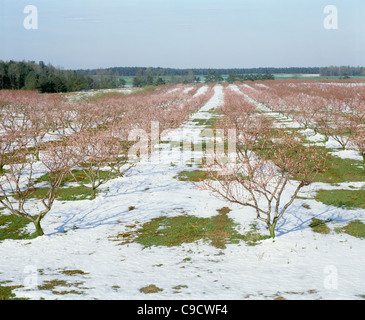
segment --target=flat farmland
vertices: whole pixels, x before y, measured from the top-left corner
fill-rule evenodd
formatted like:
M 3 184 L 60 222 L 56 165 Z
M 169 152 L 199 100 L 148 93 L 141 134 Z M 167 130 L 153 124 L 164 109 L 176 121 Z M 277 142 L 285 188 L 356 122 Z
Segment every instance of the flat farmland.
M 91 93 L 55 94 L 40 94 L 30 91 L 0 91 L 0 256 L 0 299 L 62 300 L 117 299 L 250 299 L 254 300 L 295 299 L 364 299 L 365 295 L 365 225 L 365 87 L 362 81 L 278 80 L 267 81 L 160 86 L 153 90 L 127 89 Z

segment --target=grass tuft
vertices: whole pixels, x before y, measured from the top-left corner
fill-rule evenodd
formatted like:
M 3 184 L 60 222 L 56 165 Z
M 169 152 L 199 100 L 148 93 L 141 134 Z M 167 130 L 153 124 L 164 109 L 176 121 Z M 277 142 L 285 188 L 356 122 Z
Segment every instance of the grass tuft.
M 330 233 L 330 228 L 325 224 L 330 221 L 328 220 L 324 220 L 313 218 L 311 223 L 309 225 L 312 229 L 314 232 L 322 234 L 326 234 Z
M 156 285 L 152 284 L 150 285 L 149 285 L 138 290 L 141 292 L 147 294 L 157 293 L 158 292 L 163 291 L 163 289 L 157 287 Z
M 314 182 L 335 183 L 350 182 L 365 181 L 365 170 L 361 167 L 362 162 L 357 160 L 349 159 L 344 159 L 328 154 L 327 165 L 327 169 L 317 175 Z
M 202 170 L 193 170 L 191 171 L 183 171 L 179 172 L 176 178 L 181 181 L 185 181 L 196 182 L 202 181 L 206 179 L 210 179 L 211 178 L 207 175 L 210 174 L 206 171 Z
M 227 214 L 231 211 L 227 206 L 217 210 L 218 215 L 208 218 L 202 218 L 191 215 L 181 215 L 173 217 L 168 217 L 164 216 L 156 218 L 144 224 L 135 231 L 117 234 L 117 241 L 122 240 L 122 244 L 134 242 L 138 243 L 145 247 L 158 246 L 166 246 L 168 247 L 179 246 L 185 243 L 191 243 L 200 240 L 206 241 L 216 248 L 223 249 L 230 243 L 238 243 L 242 240 L 246 241 L 249 245 L 253 245 L 266 238 L 265 236 L 261 236 L 258 232 L 251 231 L 244 235 L 240 234 L 236 229 L 237 225 Z
M 339 189 L 337 190 L 320 190 L 317 192 L 316 199 L 317 200 L 325 204 L 343 208 L 351 209 L 360 208 L 365 209 L 365 189 L 357 190 L 347 190 Z
M 23 230 L 30 222 L 30 221 L 22 217 L 17 216 L 13 214 L 10 215 L 0 215 L 0 241 L 7 239 L 19 240 L 30 239 L 37 237 L 36 232 L 32 233 L 28 233 Z
M 343 232 L 355 237 L 360 238 L 365 238 L 365 224 L 358 220 L 356 220 L 349 223 L 349 224 L 341 228 L 336 228 L 336 232 L 341 233 L 339 232 Z
M 1 284 L 3 283 L 0 283 L 0 297 L 0 301 L 9 300 L 27 300 L 25 299 L 20 299 L 16 298 L 16 295 L 12 293 L 13 290 L 19 288 L 23 286 L 2 286 Z

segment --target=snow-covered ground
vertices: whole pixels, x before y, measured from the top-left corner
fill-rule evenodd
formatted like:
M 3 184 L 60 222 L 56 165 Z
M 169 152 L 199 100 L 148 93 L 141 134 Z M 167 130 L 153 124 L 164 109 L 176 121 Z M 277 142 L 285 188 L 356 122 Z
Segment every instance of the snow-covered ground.
M 243 242 L 239 244 L 228 244 L 226 249 L 219 249 L 201 241 L 174 247 L 158 247 L 144 248 L 136 243 L 120 245 L 120 241 L 114 241 L 117 234 L 128 230 L 128 225 L 146 222 L 160 216 L 175 216 L 184 213 L 202 217 L 210 217 L 217 214 L 217 209 L 227 206 L 233 210 L 227 215 L 242 226 L 240 231 L 249 231 L 252 223 L 257 221 L 251 209 L 235 206 L 214 197 L 208 192 L 195 189 L 191 183 L 180 181 L 174 178 L 179 171 L 195 169 L 187 166 L 191 156 L 184 156 L 181 147 L 172 147 L 174 141 L 199 140 L 202 127 L 192 120 L 213 116 L 209 111 L 223 103 L 223 91 L 221 86 L 216 86 L 214 97 L 182 127 L 171 132 L 166 139 L 171 142 L 160 145 L 150 159 L 144 159 L 123 178 L 112 180 L 102 188 L 107 191 L 102 193 L 94 200 L 61 203 L 57 202 L 51 212 L 42 222 L 46 235 L 32 240 L 7 240 L 0 242 L 0 282 L 8 286 L 22 286 L 12 292 L 17 296 L 33 299 L 242 299 L 273 299 L 280 296 L 289 299 L 362 299 L 365 294 L 365 241 L 342 233 L 334 233 L 333 228 L 355 219 L 365 222 L 365 210 L 348 210 L 327 206 L 314 200 L 296 200 L 277 225 L 277 238 L 262 241 L 259 245 L 249 246 Z M 333 220 L 328 225 L 332 231 L 325 235 L 314 233 L 308 225 L 313 217 Z M 151 294 L 144 294 L 140 289 L 152 284 L 164 290 Z M 311 185 L 299 195 L 305 196 L 322 186 Z M 262 234 L 268 234 L 263 224 L 257 224 Z M 44 286 L 51 283 L 56 286 L 49 290 Z M 51 291 L 68 291 L 66 295 Z

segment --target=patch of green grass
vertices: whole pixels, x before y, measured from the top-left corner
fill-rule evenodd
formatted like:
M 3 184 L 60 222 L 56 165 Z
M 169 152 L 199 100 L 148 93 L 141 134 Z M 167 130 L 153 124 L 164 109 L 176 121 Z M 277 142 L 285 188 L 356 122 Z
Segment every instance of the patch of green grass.
M 184 181 L 197 182 L 209 179 L 213 180 L 220 179 L 220 176 L 219 176 L 217 171 L 213 171 L 211 172 L 203 170 L 194 170 L 190 171 L 183 171 L 179 172 L 177 176 L 174 177 L 180 181 Z M 232 180 L 236 178 L 237 177 L 233 176 L 221 175 L 222 179 L 226 179 L 227 177 Z M 241 173 L 238 174 L 241 179 L 245 179 L 245 178 Z
M 139 243 L 145 247 L 158 246 L 179 246 L 184 243 L 191 243 L 201 239 L 209 242 L 217 248 L 225 248 L 226 244 L 243 239 L 243 236 L 235 230 L 236 224 L 226 215 L 231 209 L 224 207 L 218 211 L 219 214 L 210 218 L 202 218 L 191 215 L 183 215 L 172 217 L 160 217 L 152 220 L 146 223 L 134 233 L 122 234 L 117 238 L 123 238 L 123 243 L 135 242 Z
M 37 232 L 29 233 L 23 230 L 31 222 L 27 219 L 18 216 L 14 214 L 7 215 L 1 213 L 4 208 L 0 208 L 0 235 L 0 241 L 7 239 L 21 240 L 28 239 L 33 239 L 37 237 Z M 79 187 L 60 188 L 57 195 L 56 199 L 60 201 L 71 201 L 91 199 L 93 198 L 93 194 L 91 188 L 83 186 L 77 186 Z M 49 189 L 46 187 L 41 188 L 35 188 L 29 198 L 39 199 L 43 199 L 46 195 Z
M 258 245 L 260 241 L 268 239 L 270 239 L 270 236 L 268 235 L 261 235 L 261 234 L 257 232 L 250 231 L 243 235 L 243 239 L 249 246 L 253 246 Z
M 362 167 L 362 162 L 357 160 L 349 159 L 343 159 L 332 155 L 328 155 L 327 166 L 328 166 L 327 170 L 318 174 L 313 182 L 335 183 L 365 181 L 365 171 Z
M 158 292 L 163 291 L 163 289 L 157 287 L 156 285 L 152 284 L 150 285 L 149 285 L 138 290 L 141 292 L 147 294 L 157 293 Z
M 183 171 L 179 172 L 176 178 L 181 181 L 185 181 L 198 182 L 207 179 L 209 179 L 209 174 L 207 171 L 201 170 L 194 170 L 190 171 Z
M 209 111 L 208 111 L 205 113 L 212 115 L 208 118 L 196 118 L 192 120 L 192 122 L 200 126 L 204 126 L 207 129 L 211 129 L 215 128 L 216 125 L 219 117 L 221 116 L 218 112 L 211 110 Z
M 22 287 L 23 286 L 2 286 L 2 283 L 0 283 L 0 301 L 3 300 L 24 300 L 26 299 L 21 299 L 15 298 L 16 296 L 12 292 L 14 289 Z
M 179 147 L 180 147 L 182 151 L 204 151 L 204 153 L 207 149 L 207 145 L 210 149 L 214 148 L 214 142 L 210 141 L 203 141 L 201 142 L 196 143 L 188 142 L 179 142 Z
M 57 195 L 56 199 L 60 201 L 73 201 L 80 200 L 93 199 L 94 195 L 91 187 L 86 186 L 90 181 L 86 174 L 81 170 L 73 170 L 72 173 L 65 176 Z M 33 198 L 42 199 L 46 195 L 50 188 L 44 187 L 34 188 L 34 192 L 29 196 Z M 46 183 L 50 180 L 47 173 L 36 180 L 35 184 L 44 182 Z M 105 179 L 110 175 L 110 171 L 100 171 L 100 179 Z M 81 185 L 74 187 L 67 187 L 67 183 L 74 183 L 77 182 Z M 99 192 L 95 189 L 95 195 Z
M 313 218 L 311 223 L 309 225 L 312 229 L 314 232 L 323 234 L 327 234 L 330 232 L 330 228 L 325 224 L 330 221 L 326 220 L 324 220 Z
M 81 184 L 85 184 L 89 183 L 89 179 L 83 170 L 73 170 L 72 173 L 67 174 L 64 178 L 61 186 L 65 186 L 67 183 L 78 182 Z M 48 173 L 47 173 L 36 180 L 35 183 L 47 182 L 49 181 L 49 177 Z M 109 176 L 110 172 L 108 171 L 102 171 L 101 169 L 100 174 L 100 178 L 103 179 Z
M 358 220 L 356 220 L 349 223 L 349 224 L 341 228 L 336 228 L 336 232 L 341 233 L 339 232 L 344 232 L 352 236 L 359 238 L 365 238 L 365 224 Z
M 10 215 L 0 215 L 0 241 L 7 239 L 12 239 L 16 240 L 25 239 L 32 239 L 37 236 L 36 232 L 31 234 L 24 231 L 24 229 L 30 222 L 30 221 L 22 217 L 12 214 Z
M 163 216 L 152 220 L 146 223 L 134 232 L 123 233 L 117 234 L 117 241 L 122 240 L 122 244 L 134 242 L 138 243 L 145 247 L 158 246 L 165 246 L 169 247 L 182 245 L 184 243 L 191 243 L 199 240 L 203 240 L 209 242 L 213 246 L 220 249 L 224 249 L 228 243 L 237 244 L 242 240 L 246 241 L 250 246 L 256 244 L 261 240 L 268 238 L 268 236 L 262 236 L 255 230 L 251 231 L 244 235 L 240 234 L 236 229 L 237 224 L 227 215 L 230 211 L 229 207 L 224 207 L 218 210 L 218 215 L 208 218 L 202 218 L 191 215 L 183 215 L 172 217 Z
M 45 280 L 42 286 L 38 286 L 38 289 L 41 290 L 53 290 L 55 287 L 60 286 L 68 286 L 66 281 L 62 280 Z
M 83 200 L 92 199 L 93 197 L 92 189 L 84 186 L 79 186 L 77 187 L 63 188 L 59 190 L 59 192 L 56 198 L 60 201 L 70 201 Z M 94 192 L 98 193 L 98 190 Z
M 216 124 L 217 120 L 217 118 L 213 116 L 207 119 L 202 119 L 196 118 L 191 121 L 200 126 L 203 126 L 207 128 L 214 128 Z
M 344 159 L 329 153 L 332 151 L 338 150 L 336 149 L 329 149 L 325 147 L 317 146 L 313 146 L 310 148 L 315 148 L 319 153 L 318 157 L 323 157 L 321 158 L 326 159 L 323 170 L 319 172 L 314 178 L 313 182 L 334 183 L 353 182 L 360 182 L 365 181 L 365 172 L 362 161 L 358 160 L 350 159 Z M 274 151 L 275 153 L 274 143 L 272 148 L 269 144 L 269 148 L 262 149 L 258 148 L 252 148 L 257 154 L 261 154 L 270 159 Z M 276 129 L 272 131 L 274 137 L 280 137 L 282 129 Z M 301 179 L 300 173 L 299 173 L 292 178 L 297 179 L 295 180 Z M 312 160 L 308 161 L 308 165 L 311 165 Z M 302 150 L 307 152 L 305 149 Z
M 333 206 L 351 209 L 357 208 L 361 208 L 365 209 L 365 189 L 357 190 L 348 190 L 338 189 L 336 190 L 320 190 L 317 192 L 316 199 L 317 200 L 327 205 L 331 205 Z
M 122 92 L 114 91 L 99 91 L 89 96 L 85 96 L 83 100 L 86 101 L 97 101 L 95 100 L 111 97 L 121 97 L 126 95 Z
M 64 270 L 60 271 L 61 273 L 72 276 L 77 275 L 84 275 L 88 274 L 88 273 L 81 270 L 77 270 L 77 269 L 75 270 Z
M 52 279 L 43 281 L 42 285 L 38 285 L 38 290 L 42 290 L 51 291 L 55 295 L 60 295 L 75 294 L 80 295 L 84 293 L 83 289 L 88 289 L 84 285 L 84 281 L 81 281 Z M 71 278 L 79 275 L 84 276 L 88 274 L 88 273 L 81 270 L 75 269 L 67 269 L 65 270 L 60 270 L 61 274 L 69 276 Z M 41 270 L 42 274 L 44 272 Z
M 258 244 L 261 240 L 269 239 L 271 237 L 268 235 L 262 235 L 258 232 L 257 223 L 256 221 L 255 223 L 254 223 L 250 225 L 251 228 L 252 229 L 243 235 L 243 240 L 250 246 L 254 246 Z
M 40 290 L 46 290 L 53 291 L 51 292 L 55 295 L 77 294 L 81 295 L 82 293 L 83 295 L 83 291 L 71 290 L 61 290 L 63 291 L 54 290 L 58 287 L 65 288 L 73 287 L 73 286 L 78 288 L 85 282 L 81 282 L 69 283 L 64 280 L 60 280 L 54 279 L 56 280 L 48 280 L 44 281 L 42 286 L 38 286 L 39 291 Z
M 178 285 L 171 288 L 175 290 L 173 292 L 174 294 L 181 293 L 181 289 L 188 288 L 188 286 L 186 285 Z
M 81 200 L 92 199 L 93 196 L 91 188 L 84 186 L 78 186 L 76 187 L 60 188 L 57 194 L 56 199 L 60 201 L 72 201 Z M 49 188 L 45 187 L 43 188 L 36 188 L 32 194 L 31 195 L 32 198 L 40 199 L 44 198 L 49 190 Z

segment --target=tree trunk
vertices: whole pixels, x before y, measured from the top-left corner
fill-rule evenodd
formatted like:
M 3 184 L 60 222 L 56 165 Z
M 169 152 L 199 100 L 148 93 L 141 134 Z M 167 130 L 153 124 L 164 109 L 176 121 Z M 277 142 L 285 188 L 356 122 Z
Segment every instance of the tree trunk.
M 35 225 L 36 231 L 38 236 L 43 236 L 44 234 L 43 230 L 40 223 L 41 221 L 41 214 L 38 218 L 33 221 L 34 225 Z
M 90 200 L 94 200 L 96 197 L 96 188 L 92 187 L 91 190 L 91 195 Z
M 275 237 L 275 231 L 276 223 L 277 223 L 275 220 L 275 222 L 271 224 L 269 221 L 267 224 L 270 234 L 270 237 L 274 239 Z

